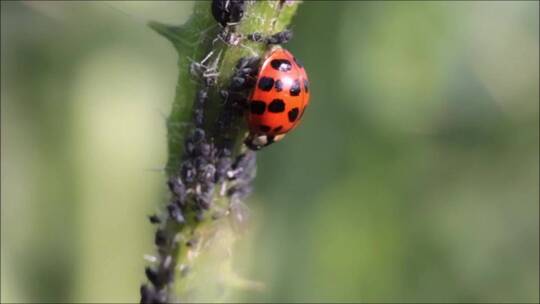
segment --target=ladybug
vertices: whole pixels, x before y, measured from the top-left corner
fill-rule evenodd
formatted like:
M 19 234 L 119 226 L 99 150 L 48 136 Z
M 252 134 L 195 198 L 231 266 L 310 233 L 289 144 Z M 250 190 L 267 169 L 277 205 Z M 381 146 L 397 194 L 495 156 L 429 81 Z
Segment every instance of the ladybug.
M 280 46 L 274 46 L 269 52 L 263 61 L 256 78 L 256 83 L 248 101 L 247 121 L 250 133 L 244 142 L 251 150 L 257 150 L 283 138 L 286 134 L 298 125 L 309 103 L 309 81 L 305 69 L 290 52 Z

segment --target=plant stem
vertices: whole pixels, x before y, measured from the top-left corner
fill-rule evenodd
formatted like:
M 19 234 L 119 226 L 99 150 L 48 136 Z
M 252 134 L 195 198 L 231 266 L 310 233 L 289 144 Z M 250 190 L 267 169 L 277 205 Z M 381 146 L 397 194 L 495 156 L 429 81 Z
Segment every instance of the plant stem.
M 211 11 L 211 2 L 201 1 L 195 3 L 192 17 L 183 26 L 171 26 L 151 21 L 149 26 L 172 42 L 179 55 L 178 65 L 179 73 L 176 95 L 167 123 L 168 133 L 168 159 L 166 169 L 172 194 L 167 214 L 162 216 L 155 238 L 158 249 L 157 267 L 147 267 L 147 276 L 152 284 L 141 286 L 141 302 L 214 301 L 226 297 L 230 287 L 251 288 L 261 288 L 260 284 L 239 278 L 231 269 L 233 245 L 239 234 L 246 215 L 241 201 L 249 191 L 255 168 L 255 152 L 245 150 L 242 144 L 246 131 L 244 119 L 231 110 L 230 103 L 222 98 L 221 92 L 228 89 L 237 64 L 242 57 L 251 56 L 262 58 L 268 49 L 267 45 L 242 39 L 236 46 L 225 42 L 217 36 L 227 30 L 241 37 L 256 32 L 266 36 L 285 30 L 297 9 L 298 1 L 246 1 L 244 16 L 237 25 L 222 28 L 213 18 Z M 205 81 L 208 77 L 194 77 L 194 67 L 199 67 L 198 72 L 210 72 L 212 66 L 219 75 L 213 85 Z M 225 175 L 235 170 L 241 173 L 236 180 L 229 181 Z M 196 176 L 191 181 L 191 172 Z

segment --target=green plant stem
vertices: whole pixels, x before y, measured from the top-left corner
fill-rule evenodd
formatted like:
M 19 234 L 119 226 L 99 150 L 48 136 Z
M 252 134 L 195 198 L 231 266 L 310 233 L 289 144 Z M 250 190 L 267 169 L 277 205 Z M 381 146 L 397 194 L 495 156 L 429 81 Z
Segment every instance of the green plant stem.
M 238 45 L 230 45 L 217 38 L 221 28 L 213 18 L 210 8 L 211 2 L 199 1 L 195 3 L 191 18 L 183 26 L 171 26 L 151 21 L 149 26 L 172 42 L 179 55 L 178 65 L 179 73 L 175 99 L 167 121 L 168 137 L 168 157 L 166 172 L 169 177 L 177 177 L 183 158 L 184 140 L 193 129 L 192 112 L 197 93 L 203 86 L 200 79 L 195 78 L 190 70 L 192 62 L 200 62 L 208 55 L 212 53 L 219 72 L 216 86 L 209 87 L 209 97 L 204 110 L 205 116 L 204 128 L 208 137 L 217 143 L 226 135 L 237 143 L 232 152 L 232 158 L 242 153 L 242 141 L 246 134 L 245 122 L 241 119 L 235 119 L 228 135 L 214 125 L 224 107 L 218 92 L 228 88 L 236 65 L 240 58 L 247 56 L 264 56 L 269 47 L 261 43 L 252 42 L 245 39 Z M 180 224 L 168 217 L 159 228 L 174 241 L 160 247 L 158 251 L 160 267 L 175 267 L 174 283 L 167 286 L 167 296 L 170 301 L 176 299 L 194 301 L 211 301 L 227 296 L 229 287 L 252 288 L 261 288 L 260 284 L 239 278 L 231 269 L 232 248 L 238 234 L 229 215 L 216 219 L 215 215 L 230 210 L 230 199 L 218 192 L 227 185 L 220 184 L 215 187 L 213 205 L 201 215 L 193 213 L 185 214 L 185 223 Z M 256 32 L 266 36 L 285 30 L 296 11 L 299 2 L 261 1 L 246 2 L 244 18 L 235 26 L 235 32 L 243 36 Z

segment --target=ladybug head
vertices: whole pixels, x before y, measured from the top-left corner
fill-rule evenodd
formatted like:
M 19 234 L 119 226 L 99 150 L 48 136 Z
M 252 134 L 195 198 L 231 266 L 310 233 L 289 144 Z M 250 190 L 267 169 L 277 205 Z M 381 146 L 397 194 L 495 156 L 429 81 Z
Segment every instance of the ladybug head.
M 274 135 L 260 134 L 254 134 L 250 133 L 244 142 L 247 147 L 252 150 L 259 150 L 275 142 L 282 140 L 285 136 L 285 134 Z

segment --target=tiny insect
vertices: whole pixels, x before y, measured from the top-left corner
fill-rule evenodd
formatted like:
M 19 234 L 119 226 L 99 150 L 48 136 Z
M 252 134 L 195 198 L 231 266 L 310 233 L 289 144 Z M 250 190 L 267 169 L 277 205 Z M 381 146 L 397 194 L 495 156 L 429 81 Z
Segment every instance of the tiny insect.
M 214 18 L 224 27 L 230 24 L 234 24 L 240 21 L 243 17 L 245 8 L 244 9 L 245 0 L 213 0 L 211 8 Z
M 263 61 L 258 73 L 255 86 L 247 102 L 248 110 L 246 116 L 250 132 L 244 143 L 251 149 L 257 150 L 283 138 L 286 134 L 298 125 L 309 103 L 310 94 L 309 89 L 309 81 L 305 69 L 290 52 L 279 46 L 274 46 L 269 52 Z

